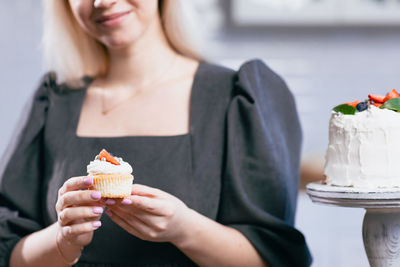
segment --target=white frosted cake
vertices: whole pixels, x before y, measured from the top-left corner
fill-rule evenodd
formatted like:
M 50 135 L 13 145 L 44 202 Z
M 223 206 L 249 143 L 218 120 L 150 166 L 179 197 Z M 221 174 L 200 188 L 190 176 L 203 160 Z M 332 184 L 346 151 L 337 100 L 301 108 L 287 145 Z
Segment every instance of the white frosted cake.
M 324 172 L 327 184 L 341 186 L 350 186 L 364 188 L 377 188 L 400 187 L 400 113 L 393 109 L 379 108 L 383 103 L 373 105 L 373 101 L 369 100 L 368 102 L 364 102 L 364 108 L 358 112 L 358 104 L 354 114 L 344 114 L 333 110 L 329 126 L 329 145 L 326 154 L 326 160 Z M 392 105 L 386 105 L 390 107 L 396 106 L 396 103 L 400 105 L 400 98 L 395 101 L 391 101 Z

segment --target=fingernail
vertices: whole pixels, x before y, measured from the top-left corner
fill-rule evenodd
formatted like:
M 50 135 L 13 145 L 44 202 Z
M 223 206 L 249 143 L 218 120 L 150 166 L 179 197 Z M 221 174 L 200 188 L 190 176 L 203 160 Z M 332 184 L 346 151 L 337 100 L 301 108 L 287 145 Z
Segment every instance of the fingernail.
M 89 186 L 90 185 L 94 184 L 93 183 L 93 178 L 92 177 L 88 177 L 84 179 L 84 184 Z
M 63 226 L 63 231 L 67 234 L 71 233 L 71 229 L 73 229 L 69 226 L 65 226 L 64 228 Z
M 132 204 L 132 201 L 129 199 L 124 199 L 120 202 L 123 203 L 121 204 L 128 205 Z
M 103 212 L 103 208 L 101 207 L 94 207 L 93 209 L 93 213 L 98 214 L 102 214 Z
M 92 226 L 95 228 L 97 228 L 101 226 L 101 221 L 96 221 L 92 223 Z
M 117 202 L 115 200 L 111 199 L 107 199 L 105 202 L 105 204 L 109 205 L 113 205 Z
M 109 216 L 112 216 L 112 212 L 108 209 L 104 212 Z
M 101 197 L 101 193 L 97 191 L 91 193 L 91 198 L 95 200 L 99 200 Z

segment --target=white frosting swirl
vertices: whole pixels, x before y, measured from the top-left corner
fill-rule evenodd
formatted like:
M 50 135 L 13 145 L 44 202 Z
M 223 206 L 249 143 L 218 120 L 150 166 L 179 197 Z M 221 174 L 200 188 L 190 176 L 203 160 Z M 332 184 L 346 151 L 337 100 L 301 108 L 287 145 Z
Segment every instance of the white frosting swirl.
M 128 163 L 123 161 L 122 158 L 115 158 L 119 161 L 120 165 L 116 165 L 106 161 L 97 159 L 90 161 L 89 165 L 87 167 L 87 171 L 89 174 L 110 173 L 116 173 L 131 174 L 133 170 L 132 169 L 131 165 Z

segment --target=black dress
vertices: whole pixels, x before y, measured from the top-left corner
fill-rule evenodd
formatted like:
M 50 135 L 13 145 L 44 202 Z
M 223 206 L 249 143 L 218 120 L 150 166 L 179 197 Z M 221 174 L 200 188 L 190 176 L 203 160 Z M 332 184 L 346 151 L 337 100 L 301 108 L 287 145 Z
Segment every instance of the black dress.
M 65 85 L 56 84 L 54 75 L 49 74 L 44 77 L 22 122 L 2 161 L 0 176 L 0 266 L 8 266 L 10 253 L 20 238 L 48 226 L 57 220 L 55 208 L 58 190 L 69 177 L 85 175 L 87 165 L 103 147 L 133 164 L 135 182 L 158 188 L 174 195 L 183 201 L 187 206 L 216 221 L 235 228 L 244 234 L 268 263 L 272 266 L 310 266 L 311 258 L 303 235 L 293 227 L 296 207 L 301 139 L 301 131 L 294 100 L 282 79 L 260 61 L 255 60 L 244 64 L 236 71 L 203 62 L 199 66 L 193 82 L 190 111 L 190 130 L 188 134 L 173 136 L 134 136 L 101 138 L 93 137 L 77 137 L 76 130 L 81 108 L 90 79 L 86 79 L 84 88 L 72 90 Z M 95 233 L 92 243 L 85 248 L 77 266 L 190 266 L 195 264 L 170 243 L 156 243 L 143 241 L 127 233 L 103 215 L 101 219 L 103 224 Z

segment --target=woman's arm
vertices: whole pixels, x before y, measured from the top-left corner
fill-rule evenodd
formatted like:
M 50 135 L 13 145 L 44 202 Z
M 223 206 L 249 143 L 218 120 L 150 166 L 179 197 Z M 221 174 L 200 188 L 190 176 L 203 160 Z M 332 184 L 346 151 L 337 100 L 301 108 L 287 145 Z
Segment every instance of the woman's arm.
M 200 266 L 266 266 L 266 264 L 256 250 L 244 235 L 234 228 L 228 227 L 214 221 L 190 209 L 191 214 L 189 218 L 190 221 L 186 227 L 183 235 L 181 239 L 173 242 L 178 248 Z
M 42 230 L 29 235 L 19 241 L 12 252 L 10 260 L 10 267 L 35 266 L 41 267 L 46 266 L 71 266 L 66 263 L 66 259 L 72 259 L 79 258 L 81 251 L 81 246 L 72 246 L 65 243 L 59 243 L 59 246 L 65 258 L 64 260 L 57 249 L 56 242 L 58 223 L 55 223 Z
M 167 193 L 160 190 L 142 185 L 136 184 L 133 187 L 133 195 L 114 205 L 108 205 L 108 209 L 106 212 L 112 220 L 133 235 L 144 240 L 156 242 L 170 242 L 176 246 L 197 264 L 203 266 L 266 266 L 261 257 L 245 236 L 235 229 L 222 225 L 190 209 L 181 201 L 175 197 Z
M 94 230 L 100 227 L 99 219 L 103 211 L 103 205 L 99 201 L 101 197 L 100 193 L 92 190 L 82 190 L 90 187 L 93 182 L 92 177 L 74 177 L 67 180 L 59 191 L 56 207 L 58 218 L 57 222 L 42 230 L 33 233 L 20 240 L 13 250 L 10 259 L 10 267 L 35 266 L 41 267 L 46 266 L 70 266 L 76 263 L 81 255 L 82 248 L 90 243 L 92 239 Z

